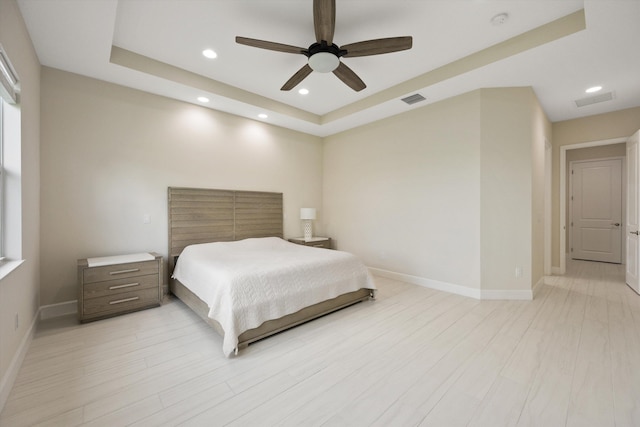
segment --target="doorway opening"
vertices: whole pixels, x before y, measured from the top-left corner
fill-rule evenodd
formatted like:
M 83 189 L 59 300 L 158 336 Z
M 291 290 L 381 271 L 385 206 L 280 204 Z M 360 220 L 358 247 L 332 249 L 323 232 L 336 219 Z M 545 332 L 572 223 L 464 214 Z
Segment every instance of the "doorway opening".
M 568 192 L 568 166 L 567 155 L 575 154 L 576 152 L 571 150 L 577 150 L 589 148 L 607 146 L 617 144 L 626 144 L 627 137 L 567 145 L 560 147 L 560 204 L 559 249 L 560 265 L 558 269 L 553 271 L 556 274 L 565 274 L 569 238 L 567 225 L 569 224 L 567 196 Z M 606 155 L 601 157 L 612 157 Z M 626 159 L 626 150 L 624 156 Z

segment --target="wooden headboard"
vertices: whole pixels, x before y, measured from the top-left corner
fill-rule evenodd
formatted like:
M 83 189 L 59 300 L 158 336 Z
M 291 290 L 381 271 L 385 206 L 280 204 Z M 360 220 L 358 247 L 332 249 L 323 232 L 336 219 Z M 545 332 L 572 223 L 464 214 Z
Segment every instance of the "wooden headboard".
M 233 241 L 253 237 L 283 237 L 283 197 L 281 193 L 168 187 L 168 199 L 169 275 L 173 272 L 175 261 L 185 247 L 192 244 L 225 241 Z

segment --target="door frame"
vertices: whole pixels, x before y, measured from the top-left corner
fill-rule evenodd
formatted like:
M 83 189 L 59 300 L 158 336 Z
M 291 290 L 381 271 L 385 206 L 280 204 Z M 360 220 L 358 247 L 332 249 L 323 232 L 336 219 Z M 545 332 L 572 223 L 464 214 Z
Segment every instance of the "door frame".
M 618 156 L 613 157 L 609 157 L 584 160 L 577 160 L 569 163 L 570 167 L 577 163 L 586 163 L 613 160 L 621 160 L 621 189 L 622 193 L 621 198 L 621 256 L 621 265 L 625 265 L 626 256 L 626 249 L 623 241 L 624 239 L 626 227 L 626 168 L 626 157 Z M 568 247 L 573 247 L 573 243 L 574 235 L 573 237 L 574 227 L 569 227 L 569 238 Z M 569 182 L 569 194 L 573 194 L 573 175 L 570 173 Z M 573 204 L 569 202 L 569 220 L 573 220 Z
M 560 189 L 560 210 L 559 227 L 558 231 L 559 235 L 559 245 L 560 267 L 553 273 L 564 275 L 566 271 L 566 257 L 567 253 L 566 230 L 566 199 L 567 195 L 566 186 L 566 153 L 568 150 L 623 143 L 627 141 L 628 137 L 620 137 L 611 139 L 594 141 L 561 146 L 560 149 Z M 623 178 L 626 180 L 625 172 L 623 172 Z
M 553 150 L 552 144 L 545 137 L 545 164 L 544 207 L 544 275 L 549 277 L 552 273 L 552 252 L 553 248 L 552 243 L 553 218 L 552 205 L 552 195 L 553 189 L 552 185 L 553 165 L 553 158 L 552 154 Z

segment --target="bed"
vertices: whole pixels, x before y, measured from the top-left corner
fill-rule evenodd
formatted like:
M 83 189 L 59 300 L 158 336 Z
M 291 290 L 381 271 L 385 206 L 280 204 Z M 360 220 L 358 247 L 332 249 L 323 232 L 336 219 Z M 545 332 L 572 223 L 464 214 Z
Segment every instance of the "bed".
M 297 245 L 283 240 L 282 193 L 274 193 L 169 187 L 168 192 L 169 222 L 169 290 L 188 306 L 223 337 L 223 351 L 226 356 L 231 356 L 251 343 L 292 327 L 348 306 L 374 297 L 375 287 L 368 272 L 359 260 L 348 253 Z M 218 266 L 227 266 L 233 271 L 245 275 L 251 273 L 248 288 L 236 291 L 237 278 L 229 279 L 229 271 L 219 274 L 207 272 L 208 266 L 200 264 L 206 257 L 217 261 Z M 206 274 L 213 274 L 222 293 L 212 298 L 195 279 Z M 235 312 L 227 310 L 239 294 L 248 294 L 250 303 L 243 305 Z M 288 265 L 291 259 L 297 259 L 302 265 L 293 264 L 292 271 L 276 271 Z M 282 298 L 274 294 L 278 286 L 285 291 Z M 226 251 L 240 248 L 241 252 L 231 254 Z M 335 273 L 321 278 L 322 271 Z M 269 256 L 265 259 L 260 258 L 260 252 Z M 337 263 L 327 267 L 334 257 Z M 260 266 L 268 268 L 259 271 Z

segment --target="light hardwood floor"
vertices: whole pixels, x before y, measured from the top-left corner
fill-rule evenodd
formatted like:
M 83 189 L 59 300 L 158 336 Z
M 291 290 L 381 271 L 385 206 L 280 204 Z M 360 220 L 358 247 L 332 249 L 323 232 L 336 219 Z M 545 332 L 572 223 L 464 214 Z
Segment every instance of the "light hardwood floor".
M 179 301 L 170 298 L 162 307 L 83 325 L 68 317 L 42 322 L 0 418 L 0 426 L 56 425 L 137 426 L 174 425 L 203 426 L 315 426 L 640 426 L 640 297 L 624 284 L 622 267 L 604 263 L 570 262 L 567 275 L 550 277 L 531 301 L 479 301 L 382 278 L 375 280 L 380 290 L 376 301 L 362 303 L 254 344 L 232 360 L 222 357 L 221 339 Z

